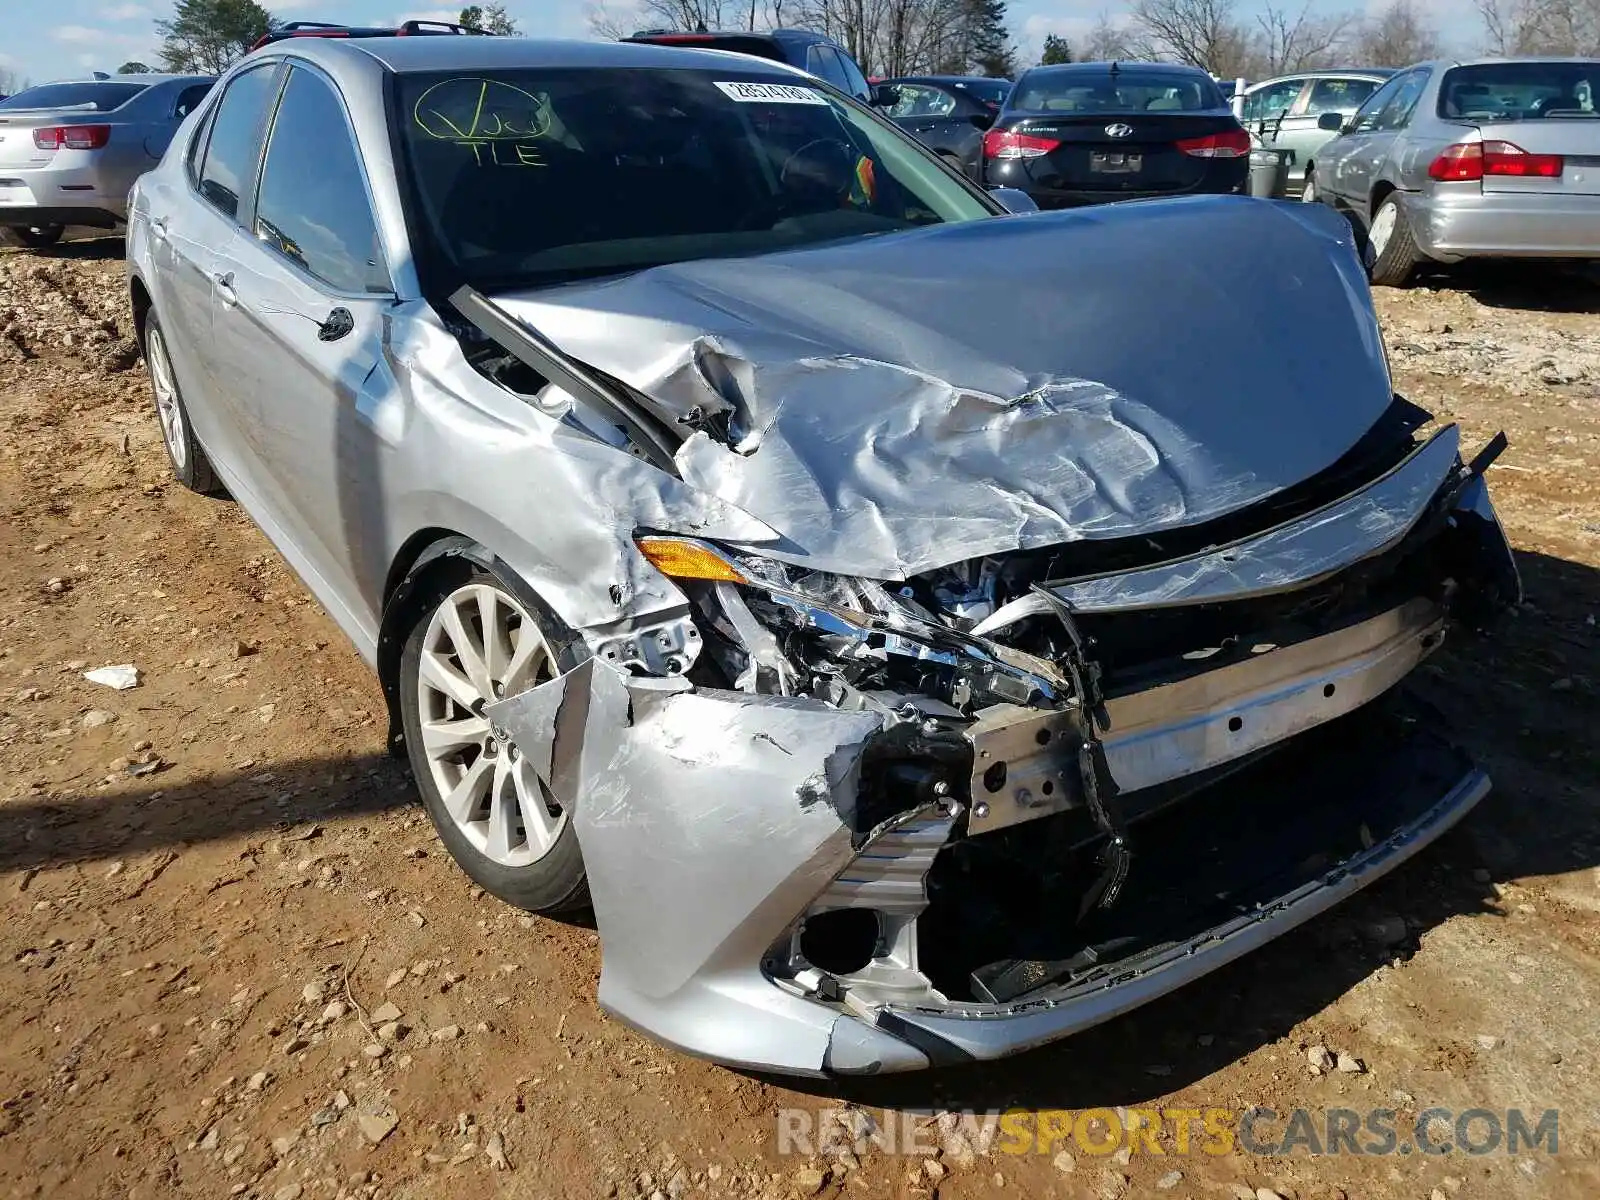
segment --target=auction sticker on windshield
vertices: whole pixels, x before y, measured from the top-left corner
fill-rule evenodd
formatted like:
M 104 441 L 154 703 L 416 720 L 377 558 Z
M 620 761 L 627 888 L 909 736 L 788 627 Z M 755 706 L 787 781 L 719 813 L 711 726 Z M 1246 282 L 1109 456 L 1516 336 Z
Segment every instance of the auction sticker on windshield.
M 716 82 L 715 86 L 732 99 L 741 102 L 770 103 L 790 103 L 826 105 L 827 101 L 820 93 L 809 87 L 779 84 L 747 82 Z

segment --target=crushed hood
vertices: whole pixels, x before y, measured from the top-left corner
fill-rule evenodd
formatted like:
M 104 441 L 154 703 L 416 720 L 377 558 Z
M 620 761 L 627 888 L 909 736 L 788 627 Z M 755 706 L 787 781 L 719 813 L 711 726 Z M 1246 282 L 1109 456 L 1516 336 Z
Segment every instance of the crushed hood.
M 1255 503 L 1330 466 L 1380 418 L 1392 395 L 1372 301 L 1344 220 L 1321 206 L 1281 205 L 1240 198 L 1200 198 L 965 222 L 750 258 L 693 261 L 608 280 L 498 296 L 498 303 L 575 357 L 639 389 L 689 436 L 675 456 L 685 481 L 758 517 L 784 540 L 761 551 L 828 571 L 892 579 L 978 556 L 1089 538 L 1112 538 L 1198 523 Z

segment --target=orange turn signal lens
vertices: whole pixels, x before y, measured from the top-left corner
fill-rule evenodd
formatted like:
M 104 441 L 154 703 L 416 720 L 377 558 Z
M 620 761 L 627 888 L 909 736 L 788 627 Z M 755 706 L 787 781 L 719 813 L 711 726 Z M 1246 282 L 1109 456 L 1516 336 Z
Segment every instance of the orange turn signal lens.
M 636 544 L 645 558 L 664 574 L 672 578 L 723 581 L 744 584 L 750 581 L 722 556 L 703 544 L 693 540 L 654 536 L 636 538 Z

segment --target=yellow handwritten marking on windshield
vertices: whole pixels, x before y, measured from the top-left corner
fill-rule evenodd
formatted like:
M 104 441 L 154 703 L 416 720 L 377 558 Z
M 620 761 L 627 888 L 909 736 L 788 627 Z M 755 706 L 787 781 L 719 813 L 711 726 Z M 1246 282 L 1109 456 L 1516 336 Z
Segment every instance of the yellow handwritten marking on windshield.
M 529 141 L 545 136 L 550 130 L 551 114 L 545 100 L 512 84 L 478 77 L 455 77 L 433 85 L 419 96 L 413 108 L 413 123 L 431 138 L 468 144 L 497 141 Z

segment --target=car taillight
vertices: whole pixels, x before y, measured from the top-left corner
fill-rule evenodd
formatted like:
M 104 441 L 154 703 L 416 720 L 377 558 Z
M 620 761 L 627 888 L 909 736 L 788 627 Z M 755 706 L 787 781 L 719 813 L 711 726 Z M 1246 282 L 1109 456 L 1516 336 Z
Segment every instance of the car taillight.
M 1249 134 L 1242 128 L 1193 138 L 1181 139 L 1175 142 L 1176 148 L 1190 156 L 1208 158 L 1236 158 L 1248 156 L 1250 149 Z
M 43 127 L 33 130 L 33 139 L 37 148 L 51 150 L 60 148 L 81 149 L 98 149 L 104 147 L 109 139 L 110 127 L 106 125 L 79 125 L 77 126 Z
M 1447 182 L 1478 181 L 1487 176 L 1510 177 L 1558 178 L 1563 174 L 1564 161 L 1561 155 L 1532 154 L 1512 143 L 1499 140 L 1487 140 L 1480 143 L 1457 143 L 1446 148 L 1429 166 L 1428 173 L 1433 180 Z
M 1056 149 L 1060 144 L 1060 140 L 1013 132 L 1009 130 L 989 130 L 983 138 L 983 151 L 986 158 L 997 159 L 1024 159 L 1040 157 Z

